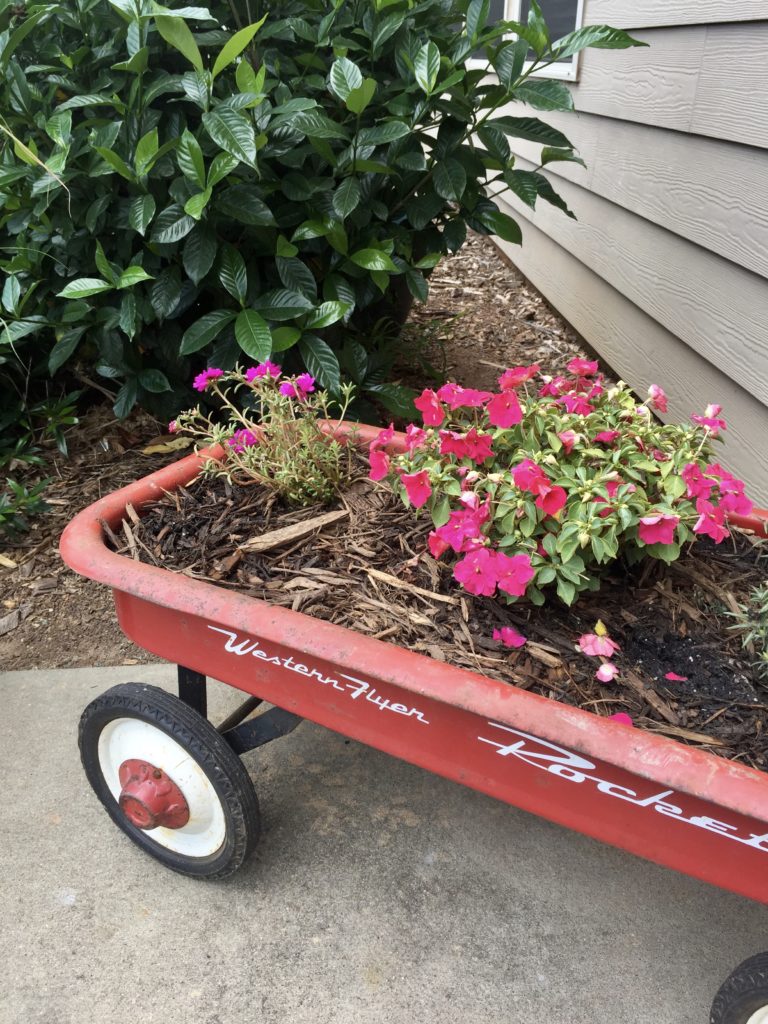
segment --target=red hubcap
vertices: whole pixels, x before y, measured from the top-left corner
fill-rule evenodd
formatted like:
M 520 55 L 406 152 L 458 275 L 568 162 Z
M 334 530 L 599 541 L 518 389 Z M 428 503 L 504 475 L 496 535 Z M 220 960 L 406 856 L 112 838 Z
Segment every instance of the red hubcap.
M 119 780 L 122 787 L 119 799 L 119 806 L 129 821 L 139 829 L 150 830 L 161 826 L 173 829 L 182 828 L 189 821 L 189 807 L 181 791 L 165 772 L 145 761 L 130 758 L 121 764 L 119 770 Z

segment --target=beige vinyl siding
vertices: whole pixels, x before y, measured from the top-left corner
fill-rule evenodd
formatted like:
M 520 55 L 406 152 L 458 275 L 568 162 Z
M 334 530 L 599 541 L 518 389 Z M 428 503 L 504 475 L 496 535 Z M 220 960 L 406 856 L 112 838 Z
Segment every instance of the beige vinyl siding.
M 723 459 L 744 475 L 757 502 L 768 504 L 768 210 L 768 1 L 734 0 L 585 0 L 585 22 L 643 28 L 637 34 L 652 46 L 625 51 L 585 51 L 578 83 L 571 87 L 579 114 L 541 115 L 569 137 L 589 165 L 553 164 L 545 171 L 576 214 L 576 222 L 541 201 L 534 212 L 509 194 L 499 202 L 522 223 L 523 247 L 503 246 L 515 263 L 620 375 L 643 393 L 651 381 L 662 384 L 671 394 L 670 416 L 680 420 L 711 402 L 722 403 L 729 426 Z M 516 141 L 517 167 L 530 170 L 538 164 L 539 147 Z

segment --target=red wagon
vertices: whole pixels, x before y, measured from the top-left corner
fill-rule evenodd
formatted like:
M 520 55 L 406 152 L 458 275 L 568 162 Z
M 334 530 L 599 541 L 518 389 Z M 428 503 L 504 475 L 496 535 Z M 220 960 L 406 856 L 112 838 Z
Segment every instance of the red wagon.
M 140 683 L 115 686 L 87 706 L 80 723 L 81 756 L 88 778 L 111 817 L 136 843 L 167 866 L 193 877 L 222 877 L 238 869 L 258 839 L 259 821 L 257 797 L 239 755 L 289 732 L 305 718 L 538 815 L 667 866 L 757 900 L 768 902 L 768 775 L 662 737 L 646 733 L 316 619 L 118 555 L 106 547 L 102 523 L 118 528 L 129 502 L 136 510 L 194 479 L 202 458 L 193 454 L 106 497 L 77 515 L 60 540 L 63 559 L 76 571 L 113 588 L 119 623 L 128 637 L 148 651 L 179 665 L 179 697 Z M 768 1024 L 767 961 L 765 957 L 731 978 L 720 994 L 720 1024 Z M 216 729 L 206 718 L 206 675 L 221 680 L 250 695 L 240 709 Z M 761 979 L 765 989 L 754 1012 L 733 1016 Z M 739 524 L 768 535 L 767 512 Z

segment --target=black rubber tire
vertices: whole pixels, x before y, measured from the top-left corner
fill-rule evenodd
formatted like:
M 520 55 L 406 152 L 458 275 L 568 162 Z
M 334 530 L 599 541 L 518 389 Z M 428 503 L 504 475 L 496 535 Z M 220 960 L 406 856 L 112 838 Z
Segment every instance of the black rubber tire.
M 720 988 L 714 1000 L 710 1017 L 710 1024 L 745 1024 L 759 1009 L 768 1008 L 768 952 L 762 952 L 746 960 L 736 968 Z
M 136 683 L 127 683 L 113 687 L 91 702 L 82 714 L 79 727 L 79 744 L 82 763 L 87 777 L 95 793 L 115 823 L 143 850 L 172 870 L 194 878 L 219 879 L 232 874 L 242 865 L 257 843 L 260 830 L 260 817 L 257 796 L 250 777 L 240 759 L 208 721 L 178 698 L 154 686 Z M 168 735 L 186 750 L 202 768 L 220 800 L 224 811 L 226 832 L 223 844 L 216 852 L 204 857 L 194 857 L 169 850 L 134 825 L 125 817 L 104 778 L 98 758 L 99 737 L 107 724 L 117 718 L 134 718 L 147 722 Z M 141 750 L 135 756 L 141 758 Z

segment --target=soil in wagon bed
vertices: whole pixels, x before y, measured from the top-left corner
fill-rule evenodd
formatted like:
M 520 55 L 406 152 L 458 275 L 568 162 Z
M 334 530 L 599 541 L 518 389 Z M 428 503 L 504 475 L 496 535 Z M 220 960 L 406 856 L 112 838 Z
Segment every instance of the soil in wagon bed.
M 766 545 L 743 532 L 717 547 L 704 540 L 672 566 L 649 560 L 631 570 L 620 568 L 606 574 L 600 592 L 583 596 L 571 610 L 554 598 L 542 609 L 520 601 L 512 606 L 466 594 L 452 579 L 450 566 L 430 558 L 425 541 L 431 526 L 428 515 L 413 516 L 384 486 L 369 483 L 363 463 L 358 478 L 341 498 L 333 521 L 309 525 L 309 521 L 328 514 L 328 508 L 285 509 L 271 491 L 256 485 L 237 487 L 222 479 L 200 479 L 148 508 L 141 519 L 131 508 L 120 536 L 111 536 L 113 546 L 123 554 L 282 605 L 604 716 L 625 711 L 637 725 L 763 770 L 768 765 L 768 686 L 761 685 L 727 615 L 765 575 Z M 609 685 L 594 679 L 599 660 L 582 655 L 575 644 L 579 635 L 592 631 L 600 618 L 622 649 L 614 658 L 621 675 Z M 493 629 L 512 624 L 529 640 L 514 652 L 492 639 Z M 276 545 L 265 551 L 246 550 L 255 540 L 280 529 Z M 667 681 L 667 672 L 683 678 Z

